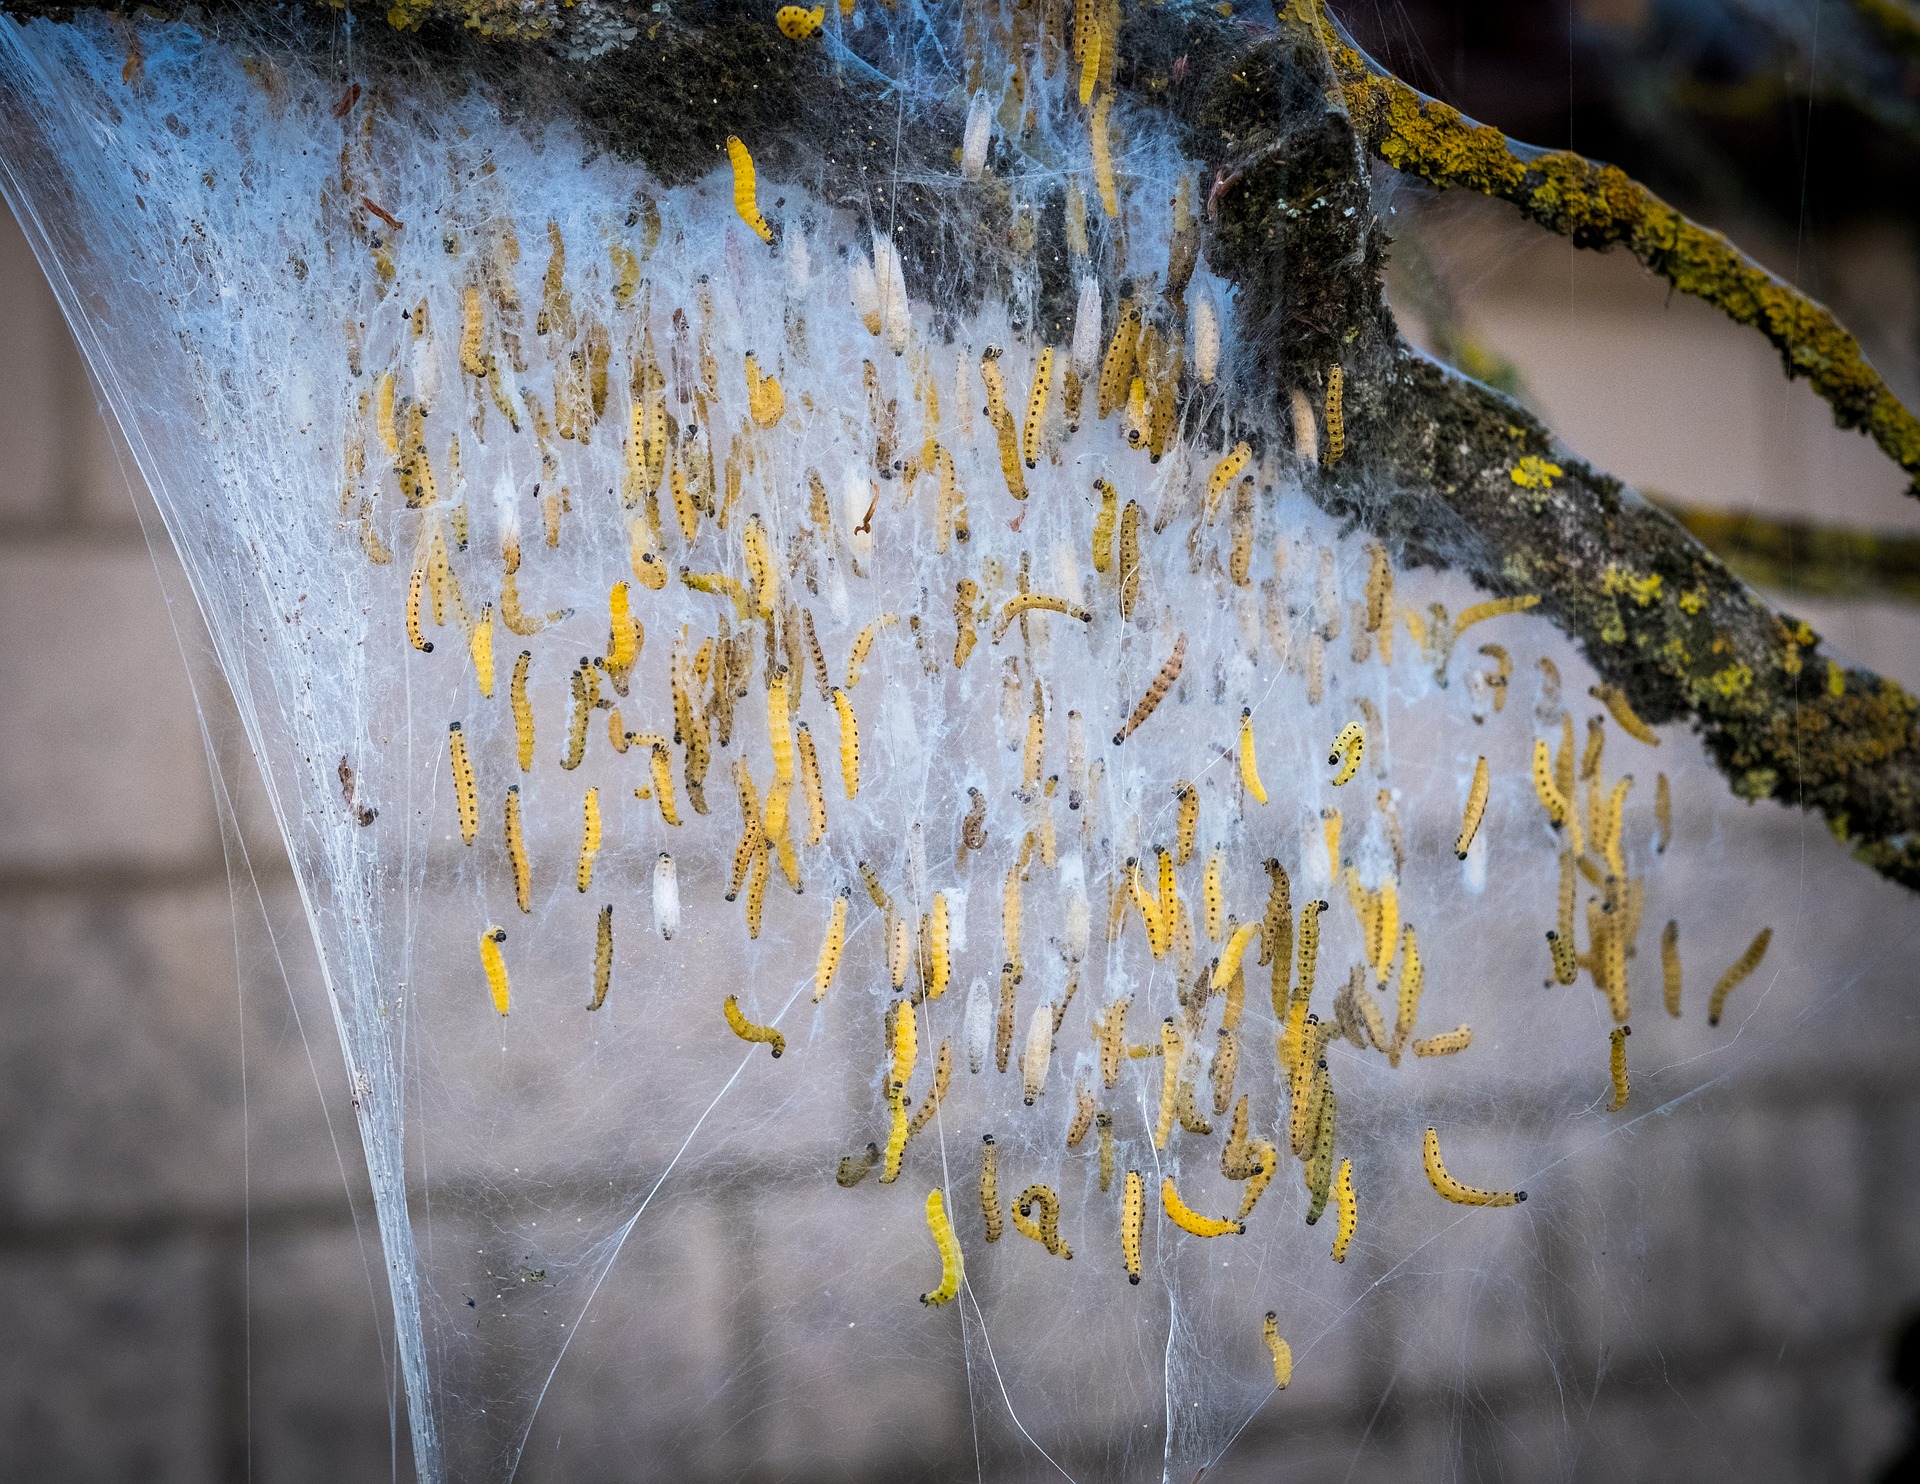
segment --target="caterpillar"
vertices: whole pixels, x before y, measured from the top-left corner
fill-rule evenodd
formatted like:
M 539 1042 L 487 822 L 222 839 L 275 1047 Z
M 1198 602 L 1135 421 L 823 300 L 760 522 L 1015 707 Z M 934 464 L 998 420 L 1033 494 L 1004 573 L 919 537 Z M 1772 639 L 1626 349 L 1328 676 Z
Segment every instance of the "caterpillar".
M 1111 1116 L 1104 1111 L 1095 1114 L 1095 1124 L 1099 1141 L 1099 1189 L 1103 1194 L 1109 1192 L 1114 1166 L 1114 1145 Z
M 1061 1240 L 1059 1233 L 1059 1197 L 1049 1185 L 1036 1183 L 1023 1189 L 1012 1209 L 1012 1219 L 1017 1230 L 1044 1246 L 1049 1253 L 1070 1261 L 1072 1257 L 1071 1249 Z M 1032 1214 L 1037 1209 L 1038 1217 Z
M 1322 1069 L 1317 1075 L 1320 1091 L 1313 1153 L 1306 1162 L 1304 1173 L 1310 1197 L 1306 1225 L 1315 1225 L 1325 1210 L 1331 1191 L 1333 1172 L 1332 1157 L 1336 1133 L 1337 1099 Z
M 925 1207 L 927 1223 L 941 1257 L 942 1277 L 938 1287 L 920 1296 L 922 1303 L 930 1308 L 950 1303 L 957 1295 L 964 1276 L 964 1267 L 961 1250 L 951 1222 L 945 1210 L 942 1192 L 937 1188 L 929 1192 Z M 812 14 L 817 19 L 822 12 L 817 8 Z
M 893 619 L 893 615 L 886 614 L 864 626 L 855 637 L 847 664 L 845 689 L 850 690 L 857 685 L 876 638 L 879 627 Z
M 1081 44 L 1081 67 L 1078 85 L 1080 103 L 1083 108 L 1091 103 L 1094 91 L 1100 75 L 1100 66 L 1103 48 L 1103 29 L 1096 23 L 1088 28 Z M 1082 33 L 1076 28 L 1076 41 Z
M 888 1079 L 891 1084 L 903 1087 L 909 1085 L 917 1063 L 918 1041 L 918 1021 L 912 1007 L 903 1001 L 895 1001 L 889 1006 L 888 1014 L 891 1030 L 890 1038 L 892 1059 Z
M 749 518 L 742 535 L 744 557 L 749 577 L 749 592 L 754 612 L 761 618 L 772 618 L 778 605 L 778 569 L 772 554 L 770 541 L 764 523 L 756 513 Z M 824 674 L 824 659 L 817 660 L 818 669 Z M 817 652 L 817 640 L 813 646 Z
M 1553 964 L 1555 982 L 1563 986 L 1574 984 L 1578 974 L 1578 968 L 1576 948 L 1570 936 L 1551 929 L 1546 933 Z
M 1180 1086 L 1180 1064 L 1183 1047 L 1182 1037 L 1172 1016 L 1163 1021 L 1160 1034 L 1160 1049 L 1163 1057 L 1162 1086 L 1154 1137 L 1154 1147 L 1159 1150 L 1165 1149 L 1172 1130 Z
M 956 626 L 956 636 L 953 660 L 956 670 L 963 667 L 977 643 L 974 615 L 974 609 L 979 593 L 978 584 L 971 578 L 963 578 L 957 580 L 954 607 Z
M 478 806 L 474 773 L 469 756 L 461 723 L 449 723 L 449 759 L 454 787 L 459 829 L 464 844 L 469 847 L 475 842 L 478 824 Z
M 506 794 L 504 828 L 506 849 L 514 882 L 516 903 L 523 913 L 530 913 L 530 867 L 526 851 L 520 805 L 520 792 L 518 784 L 509 786 Z
M 1344 370 L 1336 364 L 1327 372 L 1327 386 L 1324 408 L 1327 429 L 1326 466 L 1330 468 L 1343 457 L 1345 449 L 1345 437 L 1343 408 Z
M 828 928 L 817 959 L 813 999 L 816 1004 L 827 994 L 836 975 L 845 944 L 846 920 L 850 894 L 844 887 L 835 898 L 830 913 Z
M 1555 829 L 1562 827 L 1569 811 L 1569 801 L 1557 785 L 1549 747 L 1545 739 L 1535 738 L 1533 750 L 1533 777 L 1537 795 L 1547 812 L 1550 823 Z
M 786 1039 L 776 1028 L 757 1024 L 748 1020 L 740 1009 L 736 995 L 729 994 L 723 1001 L 723 1010 L 727 1024 L 736 1036 L 748 1043 L 768 1045 L 772 1057 L 778 1059 L 785 1053 Z
M 1249 588 L 1255 524 L 1254 481 L 1250 476 L 1241 480 L 1236 490 L 1231 521 L 1231 541 L 1228 570 L 1230 579 L 1236 587 Z
M 1208 523 L 1212 523 L 1226 491 L 1244 471 L 1252 460 L 1252 451 L 1248 442 L 1242 441 L 1216 463 L 1209 477 L 1206 488 L 1206 507 Z
M 426 578 L 426 565 L 424 559 L 414 566 L 410 574 L 408 592 L 405 611 L 406 629 L 411 646 L 417 651 L 423 653 L 432 653 L 434 648 L 433 642 L 425 638 L 420 622 L 420 613 L 423 588 Z
M 1184 664 L 1188 640 L 1188 636 L 1183 632 L 1177 638 L 1172 652 L 1123 726 L 1113 737 L 1113 745 L 1119 746 L 1151 717 L 1178 679 Z M 1130 503 L 1129 509 L 1138 508 Z
M 1092 559 L 1096 573 L 1104 575 L 1111 569 L 1113 558 L 1113 544 L 1118 513 L 1117 491 L 1110 481 L 1098 477 L 1094 482 L 1094 489 L 1100 500 L 1092 535 Z
M 838 716 L 840 728 L 840 758 L 843 783 L 847 798 L 852 799 L 858 795 L 860 784 L 859 735 L 857 720 L 851 701 L 844 689 L 836 688 L 832 693 L 832 700 Z
M 664 741 L 655 741 L 651 747 L 650 758 L 654 794 L 664 821 L 670 828 L 680 825 L 673 788 L 670 753 Z
M 509 976 L 500 945 L 506 941 L 507 935 L 503 927 L 492 925 L 480 936 L 479 950 L 483 968 L 495 1009 L 504 1017 L 509 1013 Z
M 1290 880 L 1278 858 L 1270 857 L 1263 864 L 1270 877 L 1269 897 L 1261 921 L 1261 949 L 1258 961 L 1261 965 L 1276 965 L 1275 976 L 1280 983 L 1275 992 L 1277 1014 L 1279 1000 L 1285 993 L 1285 976 L 1291 967 L 1292 945 L 1292 911 L 1290 901 Z
M 1011 961 L 1002 964 L 1000 997 L 996 1023 L 995 1056 L 997 1069 L 1002 1075 L 1006 1072 L 1012 1050 L 1017 987 L 1020 978 Z
M 578 768 L 583 760 L 587 737 L 587 726 L 593 710 L 592 698 L 585 677 L 577 668 L 570 677 L 573 700 L 573 711 L 570 719 L 567 749 L 561 763 L 563 770 L 571 771 Z
M 1210 987 L 1214 991 L 1224 989 L 1238 972 L 1246 949 L 1260 932 L 1261 924 L 1258 919 L 1239 927 L 1233 932 L 1213 970 Z
M 1671 1017 L 1678 1018 L 1681 1013 L 1682 976 L 1678 942 L 1679 931 L 1677 920 L 1669 920 L 1663 930 L 1661 943 L 1665 1008 Z
M 1119 569 L 1118 608 L 1121 618 L 1130 621 L 1138 601 L 1141 576 L 1141 557 L 1139 539 L 1139 528 L 1144 512 L 1137 501 L 1129 500 L 1121 513 L 1119 536 Z
M 893 1082 L 888 1088 L 887 1099 L 890 1120 L 888 1140 L 883 1153 L 881 1183 L 890 1184 L 898 1179 L 910 1128 L 906 1109 L 909 1101 L 905 1086 Z
M 1336 1209 L 1336 1227 L 1332 1250 L 1332 1259 L 1343 1264 L 1357 1225 L 1357 1201 L 1353 1183 L 1351 1159 L 1343 1159 L 1333 1186 Z
M 742 221 L 764 242 L 770 244 L 775 240 L 773 230 L 757 206 L 756 173 L 752 156 L 738 136 L 728 135 L 726 145 L 733 172 L 733 189 L 735 208 Z
M 652 901 L 655 927 L 665 941 L 670 941 L 679 930 L 681 907 L 676 864 L 670 853 L 663 851 L 658 853 L 653 875 Z
M 1109 1003 L 1104 1016 L 1096 1014 L 1093 1018 L 1093 1031 L 1098 1046 L 1100 1067 L 1103 1083 L 1108 1089 L 1116 1085 L 1121 1067 L 1125 1042 L 1125 1022 L 1131 999 L 1122 998 Z
M 1730 966 L 1717 982 L 1710 996 L 1708 1011 L 1708 1024 L 1715 1027 L 1719 1024 L 1727 996 L 1758 967 L 1770 944 L 1772 933 L 1770 926 L 1759 933 L 1738 960 Z
M 1203 873 L 1202 888 L 1205 933 L 1209 941 L 1220 942 L 1226 929 L 1223 920 L 1223 871 L 1224 853 L 1217 848 L 1209 857 Z
M 1297 968 L 1292 1003 L 1304 1005 L 1310 1001 L 1316 977 L 1320 914 L 1328 910 L 1328 903 L 1323 899 L 1306 902 L 1301 906 L 1296 941 Z
M 1451 1055 L 1469 1048 L 1473 1039 L 1473 1032 L 1470 1026 L 1464 1024 L 1451 1031 L 1413 1041 L 1411 1047 L 1416 1057 L 1429 1058 Z
M 1269 1311 L 1264 1317 L 1263 1338 L 1271 1354 L 1276 1388 L 1283 1391 L 1289 1386 L 1292 1376 L 1293 1363 L 1291 1349 L 1286 1340 L 1279 1335 L 1277 1313 Z
M 1654 849 L 1657 854 L 1663 854 L 1672 840 L 1672 812 L 1671 789 L 1667 776 L 1662 772 L 1656 775 L 1655 809 L 1657 832 Z
M 597 785 L 586 790 L 583 807 L 583 831 L 576 872 L 576 889 L 583 894 L 590 889 L 595 860 L 602 841 L 602 824 Z
M 1503 712 L 1513 667 L 1510 654 L 1504 646 L 1489 643 L 1480 647 L 1479 653 L 1495 661 L 1496 669 L 1486 680 L 1492 692 L 1495 713 Z
M 1003 1215 L 998 1192 L 997 1147 L 991 1133 L 983 1135 L 982 1160 L 979 1187 L 987 1242 L 996 1244 L 1003 1232 Z
M 1005 962 L 1012 966 L 1016 977 L 1021 976 L 1024 967 L 1021 952 L 1023 906 L 1022 867 L 1017 863 L 1008 870 L 1003 890 L 1002 917 Z
M 1469 628 L 1488 619 L 1527 611 L 1538 605 L 1541 600 L 1539 596 L 1530 594 L 1480 602 L 1463 609 L 1453 622 L 1453 633 L 1455 640 Z
M 1238 764 L 1242 783 L 1248 794 L 1259 804 L 1264 805 L 1268 802 L 1267 792 L 1259 776 L 1250 707 L 1243 707 L 1238 741 Z
M 1493 1191 L 1463 1184 L 1453 1177 L 1446 1169 L 1441 1155 L 1437 1129 L 1430 1125 L 1423 1138 L 1423 1165 L 1431 1187 L 1444 1199 L 1455 1204 L 1483 1207 L 1508 1207 L 1526 1201 L 1526 1191 Z
M 1163 1178 L 1161 1196 L 1163 1210 L 1167 1217 L 1183 1230 L 1198 1237 L 1211 1238 L 1229 1234 L 1244 1234 L 1245 1226 L 1243 1221 L 1204 1217 L 1190 1209 L 1179 1195 L 1171 1175 Z
M 613 950 L 612 907 L 609 903 L 601 908 L 598 919 L 595 956 L 593 997 L 588 1007 L 588 1011 L 596 1011 L 603 1006 L 609 992 Z
M 1142 318 L 1139 306 L 1130 298 L 1123 305 L 1102 361 L 1097 390 L 1097 413 L 1103 421 L 1123 405 L 1133 377 L 1137 355 Z
M 1124 1261 L 1130 1285 L 1138 1285 L 1141 1280 L 1141 1243 L 1145 1212 L 1144 1179 L 1139 1171 L 1128 1170 L 1124 1179 L 1120 1235 Z
M 951 1040 L 943 1040 L 937 1055 L 929 1094 L 910 1122 L 909 1137 L 920 1132 L 937 1112 L 950 1086 L 952 1063 Z
M 491 604 L 483 606 L 480 617 L 473 623 L 468 635 L 470 657 L 474 668 L 478 687 L 483 697 L 490 699 L 494 693 L 495 673 L 493 650 L 493 610 Z
M 1048 402 L 1050 398 L 1054 355 L 1053 347 L 1044 347 L 1037 356 L 1022 436 L 1021 451 L 1025 468 L 1037 469 Z
M 1176 831 L 1176 864 L 1184 866 L 1191 861 L 1194 852 L 1199 811 L 1199 798 L 1197 790 L 1190 781 L 1183 780 L 1173 785 L 1178 808 Z
M 1090 1088 L 1076 1080 L 1074 1087 L 1075 1111 L 1067 1132 L 1067 1149 L 1077 1149 L 1092 1128 L 1097 1111 L 1096 1097 Z
M 1410 924 L 1403 929 L 1401 951 L 1401 967 L 1395 1036 L 1396 1047 L 1405 1045 L 1411 1037 L 1417 1018 L 1424 981 L 1423 965 L 1419 953 L 1415 928 Z
M 951 977 L 950 914 L 948 899 L 945 893 L 934 893 L 926 934 L 928 969 L 926 987 L 927 998 L 937 1000 L 944 995 Z
M 1658 746 L 1661 739 L 1634 711 L 1624 689 L 1614 684 L 1608 683 L 1589 687 L 1589 695 L 1603 703 L 1615 721 L 1629 736 L 1649 746 Z
M 811 847 L 819 844 L 827 832 L 827 818 L 824 793 L 815 746 L 807 723 L 802 721 L 797 724 L 797 747 L 800 781 L 808 812 L 808 827 L 804 843 Z
M 1344 786 L 1358 771 L 1365 748 L 1365 734 L 1359 723 L 1348 723 L 1337 736 L 1330 750 L 1328 766 L 1338 766 L 1338 771 L 1331 781 L 1333 787 Z
M 887 947 L 889 976 L 892 987 L 897 991 L 904 987 L 908 970 L 910 966 L 913 948 L 911 927 L 906 917 L 894 918 L 889 926 Z
M 1457 859 L 1465 860 L 1486 808 L 1490 782 L 1488 764 L 1485 756 L 1477 759 L 1463 818 L 1462 828 L 1454 846 Z
M 1062 597 L 1043 593 L 1030 592 L 1020 594 L 1008 602 L 996 620 L 992 633 L 992 641 L 996 644 L 1001 642 L 1012 623 L 1023 615 L 1035 611 L 1045 611 L 1061 613 L 1084 624 L 1091 624 L 1093 616 L 1090 612 Z
M 1614 1028 L 1610 1033 L 1610 1077 L 1612 1085 L 1612 1099 L 1608 1108 L 1608 1112 L 1619 1112 L 1626 1106 L 1630 1092 L 1629 1074 L 1626 1056 L 1626 1038 L 1632 1033 L 1629 1026 L 1622 1025 Z
M 1598 832 L 1600 844 L 1609 868 L 1614 876 L 1624 878 L 1626 874 L 1622 844 L 1624 801 L 1633 783 L 1632 775 L 1626 775 L 1617 781 L 1608 798 L 1602 818 L 1603 828 Z
M 1337 876 L 1340 871 L 1340 842 L 1342 830 L 1342 814 L 1338 809 L 1326 807 L 1321 810 L 1322 828 L 1329 876 Z
M 1092 113 L 1089 130 L 1096 185 L 1105 215 L 1112 220 L 1119 217 L 1119 200 L 1111 152 L 1110 119 L 1113 97 L 1112 92 L 1103 92 Z
M 861 1154 L 845 1156 L 839 1162 L 835 1178 L 840 1188 L 856 1188 L 881 1160 L 881 1150 L 877 1143 L 869 1142 Z

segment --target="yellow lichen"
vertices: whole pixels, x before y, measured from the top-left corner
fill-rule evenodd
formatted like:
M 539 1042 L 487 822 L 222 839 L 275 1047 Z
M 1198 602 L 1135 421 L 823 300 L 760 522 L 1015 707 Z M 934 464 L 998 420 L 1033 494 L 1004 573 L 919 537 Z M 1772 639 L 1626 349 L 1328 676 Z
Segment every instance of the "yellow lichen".
M 1704 590 L 1696 588 L 1683 591 L 1679 599 L 1679 605 L 1684 613 L 1690 616 L 1698 613 L 1706 606 L 1707 596 Z
M 1746 664 L 1737 662 L 1722 669 L 1711 676 L 1708 682 L 1721 697 L 1729 700 L 1744 693 L 1751 687 L 1753 676 L 1751 669 Z
M 1554 483 L 1564 472 L 1561 467 L 1535 455 L 1528 455 L 1520 459 L 1509 476 L 1515 484 L 1528 489 L 1542 490 L 1551 489 Z

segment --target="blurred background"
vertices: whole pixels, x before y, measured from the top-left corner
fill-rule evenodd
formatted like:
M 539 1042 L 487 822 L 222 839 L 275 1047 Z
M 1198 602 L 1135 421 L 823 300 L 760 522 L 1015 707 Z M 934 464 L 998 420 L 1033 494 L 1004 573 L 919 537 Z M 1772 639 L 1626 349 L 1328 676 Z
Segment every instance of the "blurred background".
M 345 1480 L 411 1476 L 381 1336 L 384 1289 L 349 1098 L 294 887 L 245 746 L 150 501 L 124 465 L 51 296 L 12 221 L 0 225 L 0 1478 L 40 1480 Z M 1429 1371 L 1388 1354 L 1349 1405 L 1316 1403 L 1251 1429 L 1218 1478 L 1875 1479 L 1902 1454 L 1910 1413 L 1892 1369 L 1904 1327 L 1920 1313 L 1920 1045 L 1913 899 L 1848 863 L 1818 825 L 1766 804 L 1741 816 L 1742 889 L 1807 911 L 1831 961 L 1836 1008 L 1813 1017 L 1796 1056 L 1751 1062 L 1647 1136 L 1724 1154 L 1669 1185 L 1671 1234 L 1619 1260 L 1686 1289 L 1628 1355 L 1597 1349 L 1591 1376 L 1554 1375 L 1457 1349 Z M 1404 78 L 1525 141 L 1611 159 L 1836 309 L 1909 407 L 1920 403 L 1920 9 L 1903 0 L 1574 0 L 1566 6 L 1479 2 L 1336 5 L 1356 36 Z M 1781 369 L 1760 337 L 1669 291 L 1624 255 L 1588 255 L 1519 223 L 1510 208 L 1381 177 L 1395 240 L 1391 288 L 1409 335 L 1537 408 L 1580 454 L 1670 503 L 1741 571 L 1862 662 L 1920 689 L 1920 510 L 1897 471 Z M 735 1454 L 713 1477 L 899 1477 L 881 1462 L 811 1472 Z M 623 1478 L 661 1476 L 639 1455 Z

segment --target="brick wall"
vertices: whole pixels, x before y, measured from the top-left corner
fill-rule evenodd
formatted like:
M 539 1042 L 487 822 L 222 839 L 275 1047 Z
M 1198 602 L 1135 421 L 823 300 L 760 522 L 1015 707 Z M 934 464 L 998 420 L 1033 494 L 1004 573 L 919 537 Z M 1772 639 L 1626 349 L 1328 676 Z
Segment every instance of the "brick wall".
M 54 1480 L 342 1480 L 409 1474 L 382 1337 L 383 1284 L 339 1055 L 316 997 L 310 946 L 222 686 L 213 673 L 164 543 L 152 554 L 74 350 L 16 230 L 0 230 L 0 1051 L 0 1477 Z M 1491 1256 L 1478 1226 L 1427 1254 L 1417 1274 L 1358 1274 L 1387 1296 L 1307 1357 L 1286 1406 L 1268 1406 L 1210 1478 L 1863 1478 L 1899 1435 L 1900 1413 L 1880 1378 L 1888 1336 L 1920 1296 L 1920 1029 L 1910 969 L 1920 909 L 1851 865 L 1818 829 L 1769 806 L 1741 816 L 1730 839 L 1746 901 L 1797 917 L 1799 972 L 1777 1006 L 1780 1052 L 1732 1062 L 1727 1080 L 1636 1125 L 1557 1177 L 1562 1201 L 1605 1235 L 1606 1264 L 1571 1259 L 1564 1226 Z M 1832 507 L 1885 475 L 1764 369 L 1766 352 L 1613 266 L 1551 260 L 1544 278 L 1510 273 L 1474 307 L 1583 451 L 1689 496 Z M 847 1427 L 836 1465 L 775 1414 L 711 1439 L 661 1426 L 622 1370 L 542 1420 L 607 1478 L 899 1476 Z M 686 1367 L 721 1377 L 748 1327 L 708 1259 L 673 1286 Z M 1825 605 L 1809 615 L 1869 661 L 1920 684 L 1920 627 L 1910 612 Z M 1734 364 L 1733 389 L 1649 440 L 1645 348 L 1652 344 L 1668 402 Z M 926 1420 L 957 1438 L 948 1477 L 973 1476 L 958 1386 L 954 1413 Z M 1755 428 L 1789 439 L 1797 462 L 1788 470 Z M 605 1304 L 661 1300 L 611 1285 Z M 587 1477 L 541 1462 L 526 1477 Z M 1702 907 L 1731 884 L 1699 882 Z M 1866 509 L 1908 515 L 1874 494 Z

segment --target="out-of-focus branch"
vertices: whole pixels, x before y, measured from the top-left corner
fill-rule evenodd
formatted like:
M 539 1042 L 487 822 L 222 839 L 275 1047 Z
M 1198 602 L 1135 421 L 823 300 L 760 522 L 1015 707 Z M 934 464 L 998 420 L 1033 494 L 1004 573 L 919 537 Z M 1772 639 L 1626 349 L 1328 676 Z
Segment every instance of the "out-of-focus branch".
M 1920 538 L 1774 517 L 1750 511 L 1723 511 L 1694 506 L 1649 493 L 1653 500 L 1726 563 L 1741 579 L 1772 591 L 1820 597 L 1877 598 L 1920 604 Z
M 1894 49 L 1911 56 L 1920 57 L 1920 11 L 1905 0 L 1848 0 L 1852 8 L 1874 26 Z
M 1789 377 L 1804 377 L 1831 407 L 1837 425 L 1863 429 L 1915 481 L 1909 490 L 1920 497 L 1920 421 L 1892 392 L 1866 359 L 1856 339 L 1826 308 L 1750 259 L 1721 234 L 1698 225 L 1621 171 L 1572 152 L 1531 149 L 1408 86 L 1369 58 L 1316 6 L 1332 67 L 1350 115 L 1367 149 L 1395 168 L 1443 187 L 1467 188 L 1514 204 L 1530 219 L 1592 250 L 1625 245 L 1642 263 L 1681 291 L 1713 305 L 1735 321 L 1760 330 L 1779 351 Z

